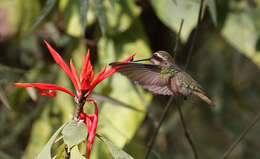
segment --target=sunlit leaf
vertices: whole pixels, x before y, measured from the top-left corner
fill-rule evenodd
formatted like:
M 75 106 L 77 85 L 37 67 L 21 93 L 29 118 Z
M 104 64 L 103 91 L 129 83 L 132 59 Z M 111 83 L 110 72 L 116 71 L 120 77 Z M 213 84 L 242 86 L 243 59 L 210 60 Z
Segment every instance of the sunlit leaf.
M 200 1 L 196 0 L 176 0 L 175 2 L 172 0 L 151 0 L 152 7 L 153 7 L 159 19 L 166 25 L 174 31 L 177 32 L 180 26 L 181 20 L 184 19 L 184 24 L 182 29 L 181 36 L 180 36 L 183 41 L 186 42 L 192 30 L 196 27 L 198 18 L 200 5 Z M 203 2 L 207 1 L 207 4 L 209 7 L 210 12 L 214 22 L 216 25 L 216 10 L 215 1 L 213 0 L 206 0 Z
M 39 1 L 31 0 L 22 0 L 24 1 L 19 1 L 19 7 L 21 7 L 16 9 L 21 13 L 16 13 L 21 16 L 20 23 L 18 25 L 20 26 L 18 26 L 20 30 L 20 34 L 23 35 L 29 31 L 34 23 L 38 17 L 40 13 L 40 3 Z
M 62 130 L 68 123 L 64 123 L 52 136 L 47 143 L 43 149 L 40 153 L 38 157 L 38 159 L 51 159 L 51 149 L 52 145 L 59 134 Z
M 106 33 L 106 25 L 107 25 L 105 14 L 106 14 L 105 11 L 104 7 L 103 0 L 95 0 L 94 3 L 95 1 L 96 14 L 99 24 L 99 25 L 101 29 L 101 31 L 103 35 Z
M 127 104 L 120 101 L 115 98 L 110 98 L 112 97 L 105 96 L 101 94 L 92 92 L 89 96 L 91 98 L 93 98 L 99 101 L 106 102 L 107 102 L 114 105 L 115 106 L 121 106 L 126 108 L 131 109 L 135 111 L 141 112 L 145 113 L 144 112 L 132 106 Z
M 61 133 L 62 133 L 64 137 L 63 136 L 64 143 L 68 145 L 69 149 L 70 148 L 75 145 L 79 145 L 78 144 L 86 139 L 88 133 L 86 129 L 86 127 L 83 121 L 80 121 L 78 122 L 74 120 L 72 120 L 65 126 Z
M 106 145 L 114 158 L 115 159 L 134 159 L 134 158 L 124 151 L 118 147 L 110 141 L 104 137 L 100 136 L 97 137 L 102 140 Z
M 114 34 L 120 32 L 126 31 L 131 25 L 141 12 L 141 10 L 140 6 L 136 5 L 136 3 L 132 0 L 128 0 L 118 1 L 114 2 L 114 5 L 111 5 L 108 0 L 104 1 L 104 4 L 106 12 L 105 17 L 106 15 L 107 23 L 107 32 L 111 33 L 109 34 Z
M 78 146 L 74 146 L 71 150 L 70 157 L 70 159 L 85 159 L 85 157 L 83 157 L 78 148 Z
M 89 0 L 81 0 L 80 3 L 80 19 L 82 27 L 83 32 L 84 34 L 87 22 L 87 13 L 89 5 L 88 2 L 89 4 Z
M 66 152 L 65 151 L 65 144 L 63 144 L 60 146 L 59 147 L 57 151 L 57 155 L 56 153 L 55 159 L 64 159 L 65 157 Z
M 115 0 L 109 0 L 110 3 L 113 8 L 114 6 Z
M 23 156 L 22 159 L 33 158 L 35 158 L 43 149 L 48 140 L 52 134 L 53 130 L 53 127 L 51 127 L 51 123 L 52 124 L 49 116 L 50 110 L 50 105 L 44 105 L 44 109 L 41 113 L 40 117 L 37 121 L 33 123 L 31 132 L 31 136 Z
M 223 36 L 227 39 L 228 42 L 247 56 L 252 60 L 260 67 L 260 60 L 259 41 L 259 37 L 260 33 L 259 28 L 257 24 L 259 23 L 259 19 L 254 19 L 255 15 L 259 14 L 260 10 L 259 8 L 256 8 L 252 10 L 252 8 L 244 8 L 245 12 L 238 13 L 234 12 L 235 13 L 229 13 L 229 14 L 226 21 L 222 31 Z
M 208 6 L 211 17 L 215 26 L 217 26 L 217 14 L 216 5 L 216 1 L 214 0 L 206 0 L 206 5 Z
M 136 52 L 136 58 L 143 58 L 151 56 L 151 51 L 149 47 L 144 33 L 142 27 L 137 20 L 134 25 L 125 32 L 118 35 L 112 38 L 104 37 L 100 40 L 98 45 L 100 58 L 99 61 L 99 67 L 104 66 L 103 65 L 114 61 L 118 61 L 127 57 L 134 52 Z M 100 111 L 100 116 L 99 121 L 100 129 L 97 131 L 104 136 L 105 136 L 114 143 L 121 148 L 133 137 L 144 118 L 145 114 L 128 109 L 117 107 L 113 107 L 113 104 L 109 103 L 103 103 L 103 107 Z M 126 78 L 117 73 L 108 79 L 104 80 L 95 90 L 97 92 L 102 92 L 103 95 L 109 93 L 110 97 L 115 98 L 119 100 L 124 103 L 130 103 L 134 107 L 145 112 L 146 110 L 145 104 L 141 101 L 145 100 L 148 104 L 151 99 L 151 93 L 145 93 L 142 89 L 141 91 L 144 99 L 140 99 L 135 90 L 132 86 L 131 82 Z
M 63 12 L 65 20 L 66 26 L 66 32 L 71 35 L 77 37 L 81 37 L 83 36 L 82 25 L 80 20 L 81 20 L 80 12 L 81 2 L 80 0 L 60 0 L 59 3 L 59 7 L 62 12 Z M 86 12 L 85 14 L 87 14 Z
M 41 12 L 40 16 L 39 16 L 33 25 L 31 30 L 35 29 L 42 21 L 50 12 L 54 6 L 56 4 L 57 0 L 47 0 L 45 5 Z
M 180 26 L 181 20 L 184 19 L 184 22 L 182 30 L 181 36 L 180 36 L 183 41 L 187 40 L 193 28 L 196 26 L 199 12 L 199 1 L 189 0 L 176 0 L 176 4 L 171 0 L 151 0 L 151 4 L 160 20 L 170 28 L 176 32 L 177 32 Z

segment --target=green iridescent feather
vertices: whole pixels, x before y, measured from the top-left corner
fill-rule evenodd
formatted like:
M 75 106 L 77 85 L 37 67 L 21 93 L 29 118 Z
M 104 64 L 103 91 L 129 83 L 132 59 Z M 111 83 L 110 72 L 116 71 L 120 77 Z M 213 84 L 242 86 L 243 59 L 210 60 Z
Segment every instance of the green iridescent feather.
M 195 91 L 202 92 L 203 92 L 203 91 L 200 85 L 188 74 L 184 72 L 179 72 L 177 78 L 178 76 L 178 80 L 180 80 L 181 84 L 182 82 L 183 87 L 189 88 Z
M 162 68 L 160 74 L 160 78 L 164 78 L 162 79 L 168 78 L 174 75 L 179 72 L 177 69 L 176 70 L 174 66 L 165 66 L 163 67 Z

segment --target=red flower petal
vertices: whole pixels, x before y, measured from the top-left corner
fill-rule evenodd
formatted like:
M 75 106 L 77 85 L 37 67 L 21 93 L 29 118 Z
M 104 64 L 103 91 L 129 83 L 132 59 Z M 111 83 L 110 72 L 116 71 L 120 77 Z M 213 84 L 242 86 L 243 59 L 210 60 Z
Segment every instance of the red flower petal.
M 91 92 L 99 82 L 103 80 L 102 77 L 104 74 L 106 70 L 107 65 L 104 66 L 104 67 L 99 73 L 96 77 L 91 83 L 91 88 L 89 89 L 92 89 L 88 92 Z
M 14 83 L 15 86 L 21 87 L 25 88 L 23 87 L 34 87 L 38 89 L 42 95 L 54 96 L 54 94 L 52 90 L 56 90 L 62 91 L 72 96 L 75 96 L 72 92 L 67 89 L 60 86 L 54 84 L 44 83 Z M 52 91 L 46 92 L 48 91 L 42 91 L 44 90 L 50 90 Z
M 45 43 L 52 56 L 55 61 L 65 72 L 69 77 L 71 80 L 77 92 L 79 89 L 77 85 L 77 83 L 70 69 L 66 63 L 65 63 L 63 59 L 51 46 L 48 42 L 44 40 Z
M 98 108 L 96 103 L 94 99 L 87 99 L 87 101 L 89 101 L 93 102 L 95 107 L 95 111 L 94 114 L 85 114 L 87 115 L 86 118 L 86 122 L 88 130 L 88 143 L 86 155 L 87 155 L 87 159 L 89 159 L 89 158 L 91 151 L 92 146 L 95 138 L 97 125 L 98 123 Z
M 95 86 L 103 80 L 110 76 L 117 71 L 115 70 L 119 68 L 115 67 L 113 67 L 106 71 L 105 72 L 106 68 L 106 65 L 105 65 L 101 72 L 97 75 L 94 81 L 92 81 L 90 91 L 89 89 L 89 93 L 93 90 Z M 133 59 L 133 57 L 137 54 L 135 53 L 134 53 L 127 58 L 121 61 L 120 62 L 120 63 L 127 62 Z
M 46 91 L 46 90 L 41 89 L 37 88 L 40 94 L 42 95 L 46 95 L 50 97 L 56 97 L 56 92 L 51 90 Z
M 83 55 L 82 69 L 81 73 L 80 74 L 80 79 L 82 80 L 84 77 L 87 71 L 88 66 L 90 62 L 89 60 L 90 56 L 90 51 L 89 49 L 85 58 Z
M 94 74 L 94 73 L 90 60 L 89 61 L 90 56 L 90 52 L 88 49 L 88 52 L 86 56 L 86 57 L 83 58 L 83 62 L 82 71 L 80 75 L 81 83 L 81 88 L 83 91 L 89 89 L 91 81 L 93 80 Z
M 72 73 L 77 83 L 78 88 L 80 89 L 81 87 L 80 86 L 80 82 L 77 72 L 73 63 L 72 59 L 70 59 L 70 65 Z

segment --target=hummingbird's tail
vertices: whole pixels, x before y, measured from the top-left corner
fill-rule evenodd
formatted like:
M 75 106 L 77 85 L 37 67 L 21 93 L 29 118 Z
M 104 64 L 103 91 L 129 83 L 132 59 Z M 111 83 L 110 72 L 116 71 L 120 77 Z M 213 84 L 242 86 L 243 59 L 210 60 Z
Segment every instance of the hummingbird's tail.
M 215 105 L 212 100 L 211 100 L 206 96 L 202 93 L 201 92 L 193 91 L 193 93 L 192 91 L 193 95 L 197 96 L 203 100 L 207 103 L 212 107 L 213 107 L 214 109 Z

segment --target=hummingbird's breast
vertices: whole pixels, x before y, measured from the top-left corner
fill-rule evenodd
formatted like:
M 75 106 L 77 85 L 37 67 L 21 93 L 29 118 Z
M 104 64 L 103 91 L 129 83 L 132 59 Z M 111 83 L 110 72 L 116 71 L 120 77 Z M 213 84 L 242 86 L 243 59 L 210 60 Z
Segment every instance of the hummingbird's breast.
M 179 72 L 175 67 L 171 65 L 172 66 L 164 66 L 161 68 L 160 77 L 161 78 L 165 78 L 163 79 L 168 78 L 169 78 L 173 76 Z
M 187 86 L 182 82 L 184 81 L 179 80 L 178 75 L 179 73 L 176 74 L 176 75 L 171 78 L 171 88 L 174 93 L 175 91 L 175 94 L 180 94 L 184 96 L 188 96 L 192 94 L 192 90 L 187 87 L 189 86 Z

